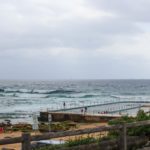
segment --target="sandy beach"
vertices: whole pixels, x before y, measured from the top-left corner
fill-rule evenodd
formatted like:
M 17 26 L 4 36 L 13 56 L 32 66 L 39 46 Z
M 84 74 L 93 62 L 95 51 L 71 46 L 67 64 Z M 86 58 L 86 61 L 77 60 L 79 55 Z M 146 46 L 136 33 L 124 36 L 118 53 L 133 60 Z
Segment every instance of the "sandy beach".
M 103 126 L 107 125 L 107 123 L 88 123 L 90 124 L 86 123 L 80 123 L 79 125 L 78 123 L 78 128 L 73 130 L 76 130 L 81 129 L 92 128 L 96 127 Z M 16 137 L 20 137 L 22 134 L 22 132 L 12 132 L 10 133 L 1 133 L 0 135 L 0 139 L 11 138 Z M 21 149 L 21 145 L 20 143 L 18 144 L 12 144 L 8 145 L 0 146 L 0 149 L 4 148 L 8 148 L 16 150 L 20 150 Z M 81 136 L 81 135 L 77 136 L 71 136 L 67 137 L 57 138 L 58 139 L 66 141 L 68 140 L 77 138 Z M 92 134 L 92 136 L 96 137 L 100 134 L 98 133 L 94 133 L 96 134 Z M 86 137 L 88 135 L 86 134 L 84 135 L 82 135 L 82 137 Z M 31 135 L 35 135 L 34 131 L 33 133 L 32 131 Z M 37 134 L 36 132 L 36 136 L 38 134 L 42 134 L 38 132 Z

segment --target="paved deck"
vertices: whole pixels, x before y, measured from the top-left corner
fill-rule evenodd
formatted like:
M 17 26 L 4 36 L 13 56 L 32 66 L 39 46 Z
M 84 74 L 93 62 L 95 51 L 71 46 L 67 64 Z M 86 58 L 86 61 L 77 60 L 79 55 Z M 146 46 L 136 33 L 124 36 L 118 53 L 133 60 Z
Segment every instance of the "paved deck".
M 117 112 L 130 110 L 133 109 L 143 107 L 144 107 L 148 106 L 143 104 L 150 104 L 150 101 L 131 101 L 127 100 L 129 101 L 122 101 L 112 102 L 102 103 L 90 105 L 86 105 L 77 107 L 66 108 L 53 110 L 49 110 L 49 112 L 58 112 L 69 111 L 81 109 L 87 107 L 87 108 L 100 106 L 104 106 L 118 104 L 124 104 L 122 103 L 126 104 L 128 103 L 131 104 L 141 104 L 143 105 L 133 106 L 129 108 L 124 108 L 120 110 L 121 109 L 110 111 L 109 112 L 109 113 L 113 113 Z

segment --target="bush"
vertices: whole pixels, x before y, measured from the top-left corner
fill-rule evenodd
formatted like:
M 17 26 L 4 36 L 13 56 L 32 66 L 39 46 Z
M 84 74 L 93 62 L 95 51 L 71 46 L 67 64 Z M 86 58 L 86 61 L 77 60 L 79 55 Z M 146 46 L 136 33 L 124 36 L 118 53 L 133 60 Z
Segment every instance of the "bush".
M 71 147 L 79 145 L 89 144 L 92 143 L 97 142 L 97 139 L 96 139 L 92 137 L 89 136 L 84 138 L 82 137 L 78 138 L 74 140 L 71 140 L 67 141 L 66 145 L 67 147 Z
M 50 124 L 50 130 L 55 132 L 60 131 L 65 131 L 70 129 L 73 128 L 72 124 L 74 123 L 67 121 L 63 121 L 65 122 L 58 122 Z M 42 132 L 48 132 L 49 130 L 49 124 L 43 124 L 43 123 L 39 125 L 40 130 L 39 128 L 39 130 Z M 75 126 L 74 127 L 75 129 Z
M 136 117 L 135 118 L 127 116 L 124 116 L 119 119 L 117 119 L 109 121 L 109 125 L 116 125 L 124 123 L 131 123 L 137 121 L 139 121 L 150 120 L 150 115 L 146 114 L 143 110 L 139 110 Z M 150 135 L 150 126 L 141 126 L 139 127 L 128 129 L 127 133 L 129 134 L 127 135 L 133 136 L 148 135 Z M 112 131 L 108 134 L 110 135 L 117 136 L 119 135 L 119 132 L 117 131 Z

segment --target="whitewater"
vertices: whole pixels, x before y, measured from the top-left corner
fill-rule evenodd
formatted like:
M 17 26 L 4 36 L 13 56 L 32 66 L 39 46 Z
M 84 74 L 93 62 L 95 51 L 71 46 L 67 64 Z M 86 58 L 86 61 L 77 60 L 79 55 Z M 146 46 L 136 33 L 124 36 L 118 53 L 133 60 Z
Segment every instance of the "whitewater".
M 62 108 L 65 101 L 67 107 L 71 107 L 89 105 L 93 103 L 109 102 L 113 101 L 126 100 L 150 100 L 150 80 L 67 80 L 63 81 L 0 81 L 0 119 L 4 119 L 25 120 L 30 120 L 31 114 L 36 113 L 42 110 L 50 110 L 55 109 Z

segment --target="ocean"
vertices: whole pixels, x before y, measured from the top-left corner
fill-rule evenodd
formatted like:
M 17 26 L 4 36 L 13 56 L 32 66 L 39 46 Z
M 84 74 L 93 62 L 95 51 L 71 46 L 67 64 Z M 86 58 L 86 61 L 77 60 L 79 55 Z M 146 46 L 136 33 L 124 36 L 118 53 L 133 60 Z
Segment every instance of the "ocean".
M 63 103 L 65 102 L 67 108 L 88 105 L 92 104 L 109 102 L 114 101 L 127 100 L 131 100 L 150 101 L 150 80 L 66 80 L 64 81 L 0 81 L 0 120 L 7 119 L 18 121 L 27 121 L 31 120 L 31 115 L 40 111 L 49 109 L 50 110 L 58 109 L 63 107 Z

